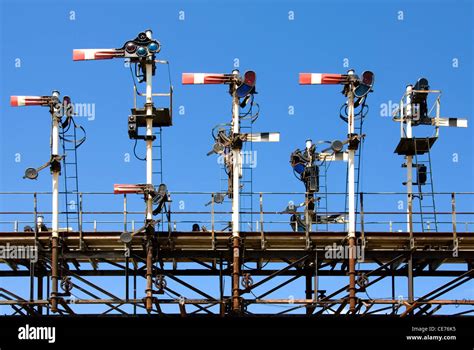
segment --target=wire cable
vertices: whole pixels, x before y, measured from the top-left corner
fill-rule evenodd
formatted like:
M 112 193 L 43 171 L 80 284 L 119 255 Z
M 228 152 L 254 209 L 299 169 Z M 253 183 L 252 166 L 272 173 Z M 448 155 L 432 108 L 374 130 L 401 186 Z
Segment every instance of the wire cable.
M 142 161 L 146 161 L 146 158 L 141 158 L 137 155 L 136 150 L 138 139 L 135 139 L 135 141 L 133 149 L 134 156 L 139 160 Z

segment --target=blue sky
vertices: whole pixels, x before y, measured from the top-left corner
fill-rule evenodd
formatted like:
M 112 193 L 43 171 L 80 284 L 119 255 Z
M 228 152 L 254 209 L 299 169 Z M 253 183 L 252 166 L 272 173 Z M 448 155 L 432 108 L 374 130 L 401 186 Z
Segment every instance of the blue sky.
M 164 180 L 171 191 L 217 191 L 222 188 L 216 157 L 205 157 L 212 144 L 210 129 L 216 124 L 230 121 L 230 99 L 225 86 L 181 86 L 181 72 L 230 72 L 238 58 L 241 72 L 250 69 L 257 71 L 257 101 L 260 106 L 260 116 L 253 131 L 281 131 L 281 143 L 254 145 L 257 155 L 257 165 L 253 172 L 253 190 L 267 192 L 302 192 L 304 186 L 294 178 L 288 163 L 290 153 L 307 139 L 320 140 L 343 139 L 346 134 L 346 125 L 338 117 L 339 108 L 345 102 L 338 86 L 298 86 L 298 72 L 345 73 L 345 61 L 358 72 L 371 69 L 377 75 L 374 90 L 368 100 L 370 111 L 364 125 L 365 134 L 362 189 L 367 192 L 389 191 L 402 192 L 403 170 L 400 166 L 404 159 L 393 153 L 399 138 L 399 125 L 381 113 L 386 105 L 398 103 L 406 85 L 423 76 L 428 78 L 432 88 L 443 90 L 442 116 L 472 118 L 472 61 L 473 49 L 472 4 L 467 1 L 360 1 L 240 1 L 43 1 L 2 1 L 0 5 L 1 66 L 0 85 L 0 191 L 50 191 L 50 178 L 46 169 L 36 182 L 21 179 L 25 168 L 43 164 L 49 157 L 49 118 L 46 110 L 38 107 L 18 109 L 9 107 L 9 95 L 47 95 L 55 88 L 79 103 L 94 104 L 95 116 L 76 118 L 87 130 L 87 141 L 79 150 L 80 190 L 87 192 L 112 192 L 114 183 L 144 183 L 145 164 L 133 158 L 133 142 L 128 139 L 126 120 L 133 103 L 130 73 L 121 60 L 82 62 L 72 62 L 72 49 L 77 48 L 118 48 L 141 31 L 150 27 L 163 46 L 159 58 L 170 60 L 172 82 L 174 86 L 174 126 L 164 130 Z M 443 129 L 432 153 L 435 191 L 473 191 L 473 126 L 467 129 Z M 330 170 L 329 191 L 344 192 L 345 164 L 333 164 Z M 367 201 L 367 209 L 396 211 L 401 194 Z M 282 210 L 290 200 L 300 202 L 304 197 L 296 195 L 282 195 L 266 202 L 266 210 Z M 88 202 L 88 209 L 121 208 L 121 199 L 109 196 Z M 31 202 L 5 198 L 0 199 L 0 210 L 31 210 Z M 208 197 L 191 198 L 175 195 L 174 202 L 184 201 L 186 210 L 201 210 Z M 156 75 L 157 87 L 166 89 L 168 71 L 161 65 Z M 474 202 L 465 197 L 459 199 L 458 207 L 468 212 L 474 209 Z M 433 129 L 420 127 L 414 131 L 419 135 L 430 135 Z M 446 195 L 438 204 L 440 208 L 449 208 L 450 203 Z M 470 290 L 454 292 L 466 297 L 473 294 L 472 284 Z M 41 204 L 44 211 L 49 209 L 49 200 Z M 138 153 L 143 155 L 144 145 L 139 142 Z M 180 106 L 184 107 L 184 116 L 177 113 Z M 124 162 L 127 153 L 131 155 L 131 162 Z M 294 12 L 294 20 L 289 19 L 289 11 Z M 458 162 L 453 162 L 453 154 L 457 154 Z M 12 226 L 1 224 L 2 230 Z

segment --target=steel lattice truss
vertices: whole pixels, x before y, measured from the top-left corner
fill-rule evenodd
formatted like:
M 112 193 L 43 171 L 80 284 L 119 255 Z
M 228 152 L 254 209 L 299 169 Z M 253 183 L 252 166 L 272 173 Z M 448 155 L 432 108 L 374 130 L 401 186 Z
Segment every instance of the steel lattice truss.
M 455 288 L 466 288 L 474 276 L 473 256 L 474 238 L 473 233 L 457 233 L 458 251 L 453 255 L 453 232 L 428 233 L 358 232 L 358 238 L 363 236 L 365 244 L 364 262 L 358 263 L 356 285 L 345 284 L 334 290 L 320 290 L 326 278 L 338 276 L 342 278 L 348 274 L 348 259 L 328 259 L 325 255 L 325 247 L 347 241 L 345 232 L 242 232 L 241 253 L 242 271 L 239 289 L 242 314 L 258 313 L 261 305 L 279 305 L 275 313 L 279 314 L 304 312 L 309 315 L 351 313 L 365 315 L 377 313 L 401 315 L 443 313 L 443 305 L 464 305 L 461 315 L 474 312 L 474 299 L 452 300 L 443 297 Z M 232 313 L 230 291 L 223 280 L 232 274 L 232 246 L 228 232 L 211 231 L 203 232 L 160 232 L 153 241 L 152 256 L 147 256 L 147 240 L 143 234 L 135 235 L 127 250 L 119 239 L 121 232 L 64 232 L 60 241 L 59 267 L 58 274 L 65 292 L 51 297 L 48 281 L 52 273 L 50 261 L 51 251 L 50 232 L 14 233 L 0 232 L 0 243 L 14 245 L 36 245 L 40 248 L 38 261 L 33 264 L 26 260 L 3 260 L 10 268 L 0 270 L 0 275 L 4 281 L 22 277 L 29 279 L 29 298 L 19 297 L 25 290 L 18 291 L 2 283 L 0 290 L 0 305 L 10 306 L 13 314 L 32 315 L 50 313 L 51 298 L 56 297 L 59 306 L 58 312 L 63 315 L 81 313 L 84 305 L 101 305 L 104 313 L 179 313 L 183 315 L 199 313 L 227 315 Z M 421 296 L 414 296 L 414 284 L 426 277 L 442 277 L 450 280 Z M 271 298 L 281 289 L 296 283 L 304 279 L 303 298 Z M 372 286 L 391 280 L 392 298 L 370 298 L 366 292 Z M 145 310 L 145 295 L 137 285 L 148 277 L 153 280 L 152 309 Z M 408 298 L 400 299 L 394 292 L 395 277 L 407 277 Z M 108 278 L 123 291 L 119 294 L 110 292 L 109 283 L 95 281 L 98 276 Z M 348 310 L 350 287 L 356 291 L 356 310 Z M 207 277 L 205 289 L 194 281 L 199 277 Z M 456 268 L 442 269 L 443 264 L 451 264 Z M 147 257 L 154 262 L 147 265 Z

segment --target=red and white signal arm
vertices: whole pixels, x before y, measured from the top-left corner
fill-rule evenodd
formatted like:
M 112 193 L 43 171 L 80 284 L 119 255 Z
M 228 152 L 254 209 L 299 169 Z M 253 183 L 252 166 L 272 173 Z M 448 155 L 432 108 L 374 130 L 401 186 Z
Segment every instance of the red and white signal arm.
M 92 60 L 96 60 L 111 59 L 117 57 L 124 57 L 124 51 L 115 49 L 73 49 L 73 61 Z
M 229 82 L 232 77 L 226 74 L 204 73 L 182 73 L 182 85 L 203 84 L 224 84 Z
M 31 106 L 40 106 L 47 105 L 49 102 L 49 98 L 45 96 L 11 96 L 10 99 L 10 104 L 12 107 Z
M 142 184 L 114 184 L 114 194 L 139 194 L 144 193 L 144 192 L 146 185 Z
M 314 85 L 335 84 L 343 84 L 346 79 L 346 75 L 340 74 L 318 73 L 299 73 L 299 85 Z

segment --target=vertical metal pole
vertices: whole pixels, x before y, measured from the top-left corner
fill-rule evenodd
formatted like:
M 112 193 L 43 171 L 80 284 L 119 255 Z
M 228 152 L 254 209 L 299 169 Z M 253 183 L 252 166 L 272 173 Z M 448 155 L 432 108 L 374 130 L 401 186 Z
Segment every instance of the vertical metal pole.
M 123 219 L 124 229 L 123 227 L 124 232 L 127 232 L 127 196 L 128 195 L 124 194 L 123 209 Z
M 215 226 L 214 217 L 214 213 L 215 207 L 214 209 L 215 199 L 215 195 L 216 194 L 212 193 L 211 200 L 211 241 L 212 239 L 211 243 L 212 249 L 215 250 Z
M 83 247 L 83 194 L 81 193 L 79 193 L 79 222 L 78 224 L 80 240 L 79 242 L 81 251 Z
M 147 253 L 146 258 L 146 282 L 147 280 L 146 289 L 146 311 L 151 314 L 152 308 L 153 297 L 152 282 L 152 277 L 153 257 L 153 253 L 152 242 L 149 238 L 146 249 Z
M 51 269 L 51 311 L 55 313 L 58 311 L 57 306 L 58 281 L 59 277 L 58 272 L 58 237 L 52 237 L 52 250 L 51 255 L 52 253 L 51 262 L 52 260 Z
M 407 178 L 406 182 L 407 194 L 407 232 L 412 232 L 412 219 L 413 189 L 413 181 L 412 177 L 413 169 L 413 155 L 407 155 L 406 158 Z M 412 85 L 408 85 L 406 88 L 406 98 L 405 96 L 406 111 L 405 118 L 402 117 L 402 125 L 403 123 L 403 119 L 405 119 L 406 125 L 406 135 L 405 137 L 409 139 L 413 138 L 412 131 L 412 120 L 413 114 L 411 100 Z M 402 116 L 405 111 L 401 110 Z M 403 133 L 400 137 L 404 137 Z
M 316 302 L 320 301 L 319 300 L 319 296 L 318 291 L 319 287 L 318 268 L 318 254 L 316 248 L 315 251 L 315 256 L 314 265 L 315 263 L 314 270 L 314 284 L 313 289 L 314 287 L 313 296 L 313 300 Z
M 458 255 L 458 248 L 457 229 L 456 210 L 455 192 L 454 194 L 454 191 L 451 195 L 452 213 L 452 221 L 453 241 L 453 256 L 457 257 Z
M 410 252 L 408 263 L 408 301 L 411 305 L 414 301 L 414 289 L 413 270 L 413 254 Z
M 355 149 L 348 149 L 348 182 L 347 186 L 348 190 L 348 221 L 349 257 L 349 299 L 350 313 L 354 313 L 356 308 L 355 273 L 355 235 L 355 166 Z M 352 83 L 350 83 L 348 95 L 348 137 L 352 137 L 355 131 L 354 122 L 354 87 Z M 351 70 L 347 73 L 350 75 L 354 74 L 354 70 Z
M 136 315 L 137 311 L 137 306 L 135 300 L 136 302 L 137 296 L 137 265 L 138 264 L 134 263 L 134 268 L 133 285 L 133 296 L 134 302 L 133 307 L 134 311 L 134 315 Z
M 129 300 L 129 258 L 127 255 L 125 263 L 125 293 L 126 291 L 125 296 L 127 303 Z
M 361 237 L 364 247 L 365 245 L 365 230 L 364 219 L 365 221 L 364 214 L 364 199 L 363 194 L 361 191 L 359 195 L 360 197 L 360 201 L 359 199 L 360 205 L 360 221 Z
M 153 65 L 150 57 L 148 57 L 145 65 L 146 85 L 146 105 L 145 103 L 146 111 L 146 184 L 152 186 L 153 186 L 152 169 L 153 160 L 152 155 L 153 133 L 153 118 L 152 81 Z M 147 230 L 148 237 L 147 238 L 146 275 L 146 310 L 149 314 L 152 309 L 153 296 L 152 283 L 153 248 L 152 239 L 154 238 L 150 236 L 150 231 Z M 146 200 L 146 222 L 150 224 L 153 218 L 152 196 L 148 192 Z M 152 31 L 146 31 L 148 38 L 151 39 Z
M 260 223 L 261 241 L 261 247 L 262 249 L 266 249 L 265 235 L 264 232 L 264 223 L 263 204 L 263 194 L 261 193 L 259 193 L 259 201 L 260 219 Z
M 152 156 L 153 132 L 153 120 L 152 115 L 153 111 L 152 90 L 152 63 L 146 63 L 146 116 L 147 114 L 146 123 L 146 185 L 153 185 L 152 178 L 153 173 L 152 170 L 153 161 Z M 152 207 L 152 197 L 148 194 L 147 201 L 147 215 L 146 219 L 151 221 L 153 208 Z
M 52 282 L 51 301 L 51 312 L 57 312 L 57 304 L 58 282 L 58 251 L 59 229 L 58 225 L 59 219 L 59 210 L 58 206 L 59 194 L 59 172 L 55 166 L 52 176 L 52 251 L 52 256 L 51 260 L 52 266 L 52 274 L 51 278 Z M 53 161 L 59 158 L 59 117 L 54 107 L 50 110 L 52 114 L 51 157 Z M 57 91 L 53 91 L 52 96 L 59 97 L 59 93 Z
M 34 292 L 35 286 L 34 286 L 35 268 L 35 264 L 31 259 L 30 264 L 30 301 L 33 301 L 34 299 Z
M 219 267 L 220 265 L 219 272 L 219 285 L 220 305 L 220 315 L 223 316 L 225 315 L 225 311 L 224 292 L 224 285 L 223 266 L 223 261 L 222 256 L 220 256 L 220 260 Z
M 391 293 L 392 299 L 394 302 L 395 298 L 395 274 L 394 267 L 392 266 L 390 267 L 391 271 Z M 392 313 L 395 313 L 396 309 L 396 303 L 392 304 Z
M 314 200 L 314 196 L 313 192 L 310 193 L 308 188 L 306 188 L 305 199 L 305 224 L 306 228 L 305 233 L 306 245 L 306 249 L 310 249 L 310 233 L 312 230 L 312 216 L 314 212 L 313 210 L 309 211 L 309 205 L 311 200 Z M 313 164 L 313 158 L 311 153 L 310 152 L 312 145 L 312 141 L 310 140 L 306 140 L 306 145 L 305 143 L 307 153 L 310 155 L 310 160 L 311 160 L 309 165 L 312 166 Z
M 34 230 L 35 240 L 35 244 L 37 244 L 38 240 L 38 232 L 39 230 L 38 225 L 38 221 L 37 202 L 37 194 L 35 191 L 34 196 Z
M 49 296 L 50 294 L 50 278 L 48 278 L 48 276 L 47 271 L 45 275 L 46 277 L 46 295 Z M 47 307 L 46 310 L 46 314 L 49 315 L 50 313 L 50 307 Z
M 312 299 L 313 286 L 312 283 L 312 271 L 310 267 L 308 262 L 307 266 L 305 268 L 305 295 L 306 301 Z M 306 304 L 306 313 L 307 315 L 311 315 L 314 311 L 314 307 L 311 305 Z
M 232 210 L 232 241 L 233 259 L 232 282 L 232 309 L 234 313 L 238 313 L 241 311 L 240 302 L 240 291 L 239 287 L 240 275 L 240 224 L 239 220 L 240 208 L 240 179 L 241 149 L 239 143 L 235 143 L 232 150 L 232 158 L 233 162 L 232 173 L 233 187 Z M 232 82 L 232 130 L 234 137 L 238 136 L 240 133 L 240 122 L 239 99 L 237 95 L 237 82 Z M 237 70 L 232 73 L 236 76 L 239 74 Z
M 38 300 L 42 300 L 43 298 L 43 276 L 41 270 L 38 274 L 37 279 L 37 298 Z M 43 311 L 43 307 L 40 305 L 39 304 L 37 309 L 39 314 L 42 315 Z

